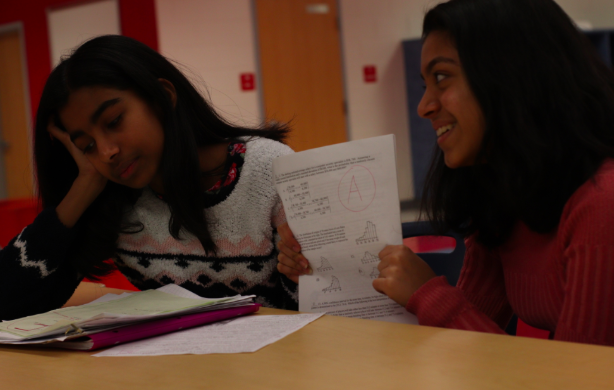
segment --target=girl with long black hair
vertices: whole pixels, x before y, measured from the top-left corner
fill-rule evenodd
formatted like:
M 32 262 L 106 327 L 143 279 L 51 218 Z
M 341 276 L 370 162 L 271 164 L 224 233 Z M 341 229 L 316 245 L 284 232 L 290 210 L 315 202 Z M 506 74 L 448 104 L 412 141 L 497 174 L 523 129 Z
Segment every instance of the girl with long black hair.
M 389 246 L 380 253 L 379 275 L 372 286 L 416 314 L 421 324 L 502 334 L 513 313 L 530 325 L 550 331 L 553 339 L 614 346 L 614 133 L 614 75 L 598 56 L 591 44 L 553 0 L 450 0 L 431 9 L 424 18 L 421 70 L 426 89 L 417 113 L 431 121 L 438 145 L 423 194 L 423 211 L 440 233 L 453 230 L 465 236 L 467 248 L 458 286 L 450 286 L 444 277 L 439 277 L 416 255 L 405 246 Z M 283 241 L 279 268 L 290 277 L 303 271 L 293 261 L 298 257 Z
M 278 229 L 286 227 L 283 209 L 272 183 L 271 159 L 292 152 L 282 142 L 289 129 L 272 123 L 257 129 L 232 125 L 221 118 L 180 71 L 165 58 L 142 43 L 123 36 L 102 36 L 84 43 L 55 68 L 47 80 L 36 116 L 35 141 L 36 174 L 43 210 L 39 217 L 3 250 L 0 259 L 0 318 L 9 319 L 57 308 L 67 301 L 83 277 L 95 279 L 109 272 L 110 265 L 104 261 L 111 258 L 122 273 L 138 288 L 146 290 L 174 282 L 206 298 L 242 294 L 256 294 L 258 302 L 270 307 L 296 309 L 296 285 L 276 270 L 275 241 Z

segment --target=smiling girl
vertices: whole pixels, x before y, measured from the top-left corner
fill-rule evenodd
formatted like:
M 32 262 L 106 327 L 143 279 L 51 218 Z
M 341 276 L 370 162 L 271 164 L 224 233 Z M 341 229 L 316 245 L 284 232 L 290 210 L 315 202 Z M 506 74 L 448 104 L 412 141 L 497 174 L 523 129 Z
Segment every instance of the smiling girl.
M 122 273 L 138 288 L 146 290 L 174 282 L 206 298 L 255 293 L 257 302 L 270 307 L 296 309 L 296 285 L 276 270 L 275 239 L 286 226 L 283 208 L 272 184 L 271 163 L 273 158 L 293 152 L 281 142 L 288 130 L 278 124 L 256 129 L 232 125 L 220 118 L 180 71 L 161 55 L 135 40 L 120 36 L 104 36 L 86 42 L 54 69 L 46 83 L 36 117 L 35 142 L 36 171 L 44 212 L 0 253 L 0 319 L 10 319 L 58 308 L 68 300 L 83 277 L 95 278 L 108 272 L 110 267 L 104 260 L 111 258 Z
M 419 324 L 502 334 L 513 313 L 531 326 L 550 331 L 552 339 L 614 346 L 614 112 L 614 74 L 601 60 L 586 38 L 553 0 L 451 0 L 430 10 L 424 18 L 421 71 L 426 87 L 417 114 L 430 120 L 437 137 L 438 150 L 431 167 L 423 196 L 423 209 L 440 234 L 453 229 L 466 237 L 466 250 L 463 268 L 457 286 L 450 286 L 444 276 L 438 278 L 427 264 L 405 246 L 388 246 L 380 253 L 379 274 L 373 286 L 419 317 Z M 284 238 L 279 244 L 279 270 L 294 280 L 306 271 L 300 264 L 306 261 L 296 240 Z
M 598 57 L 587 38 L 577 30 L 567 15 L 551 0 L 451 0 L 430 10 L 424 18 L 421 70 L 426 88 L 417 113 L 431 121 L 439 149 L 427 179 L 423 208 L 440 233 L 452 229 L 466 236 L 467 249 L 458 286 L 450 286 L 444 277 L 436 277 L 430 268 L 405 246 L 389 246 L 380 253 L 380 277 L 373 282 L 375 289 L 386 294 L 417 316 L 421 324 L 502 334 L 513 313 L 532 326 L 550 331 L 553 339 L 614 346 L 614 242 L 611 228 L 614 224 L 614 75 Z

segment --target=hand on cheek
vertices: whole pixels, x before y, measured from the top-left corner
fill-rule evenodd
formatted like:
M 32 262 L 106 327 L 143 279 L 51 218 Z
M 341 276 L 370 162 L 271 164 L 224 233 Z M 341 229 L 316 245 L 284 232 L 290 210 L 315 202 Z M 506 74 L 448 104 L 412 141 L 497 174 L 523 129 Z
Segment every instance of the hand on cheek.
M 85 211 L 104 189 L 108 180 L 101 175 L 86 157 L 74 144 L 70 138 L 69 134 L 57 128 L 50 119 L 48 126 L 48 131 L 52 138 L 61 142 L 73 158 L 79 170 L 78 176 L 73 183 L 69 191 L 61 202 L 56 206 L 56 213 L 60 222 L 68 228 L 72 228 L 77 222 Z
M 373 281 L 373 286 L 377 291 L 386 295 L 401 305 L 405 307 L 413 293 L 425 283 L 436 276 L 430 267 L 419 257 L 404 245 L 399 245 L 395 246 L 388 246 L 382 250 L 379 254 L 381 260 L 378 266 L 380 273 L 379 277 Z
M 82 188 L 86 188 L 94 193 L 94 198 L 103 190 L 107 183 L 107 179 L 101 175 L 87 158 L 82 151 L 77 148 L 70 138 L 69 134 L 61 130 L 54 125 L 52 120 L 50 118 L 47 129 L 50 135 L 55 139 L 62 143 L 74 160 L 79 170 L 79 174 L 76 180 L 86 183 Z

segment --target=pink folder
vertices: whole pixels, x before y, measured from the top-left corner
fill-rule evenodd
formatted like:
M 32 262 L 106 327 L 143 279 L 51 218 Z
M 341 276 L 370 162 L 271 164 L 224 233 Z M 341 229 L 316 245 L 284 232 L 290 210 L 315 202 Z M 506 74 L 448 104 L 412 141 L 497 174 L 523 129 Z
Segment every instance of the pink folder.
M 252 304 L 250 305 L 193 314 L 173 317 L 136 324 L 85 336 L 61 342 L 51 344 L 50 346 L 71 349 L 84 350 L 89 351 L 101 348 L 164 334 L 209 323 L 252 313 L 259 310 L 260 304 Z

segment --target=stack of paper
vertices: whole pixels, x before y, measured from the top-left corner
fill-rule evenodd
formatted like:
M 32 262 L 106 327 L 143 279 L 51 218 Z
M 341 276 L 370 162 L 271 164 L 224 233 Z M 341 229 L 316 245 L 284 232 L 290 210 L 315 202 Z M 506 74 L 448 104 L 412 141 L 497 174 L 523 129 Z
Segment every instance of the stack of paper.
M 156 290 L 151 290 L 128 294 L 117 295 L 109 294 L 89 304 L 85 305 L 54 310 L 46 313 L 0 323 L 0 344 L 51 344 L 61 347 L 77 349 L 92 349 L 121 342 L 129 341 L 222 319 L 257 311 L 259 306 L 253 303 L 254 296 L 239 296 L 213 299 L 200 297 L 176 285 L 168 285 Z
M 254 352 L 283 338 L 321 317 L 324 313 L 314 314 L 267 315 L 245 316 L 222 321 L 143 340 L 128 343 L 108 349 L 91 356 L 101 357 L 122 356 L 149 356 L 191 354 L 238 353 Z

